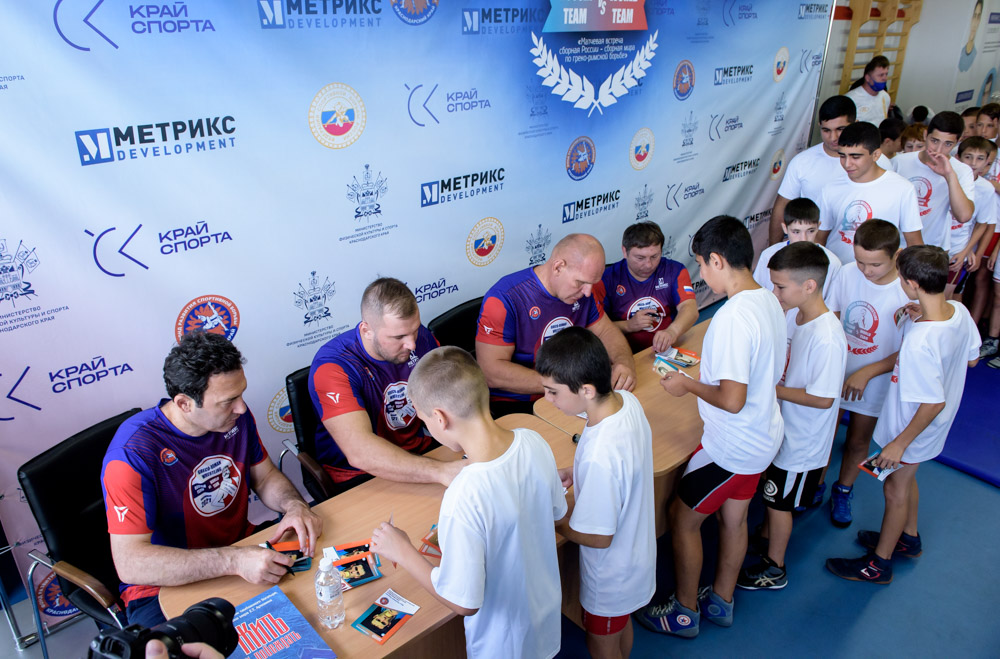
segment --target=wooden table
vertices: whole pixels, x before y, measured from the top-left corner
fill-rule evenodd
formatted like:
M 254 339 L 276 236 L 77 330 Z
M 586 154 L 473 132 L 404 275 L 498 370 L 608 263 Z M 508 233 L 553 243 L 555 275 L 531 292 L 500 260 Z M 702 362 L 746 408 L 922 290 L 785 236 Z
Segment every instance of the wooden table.
M 700 442 L 703 426 L 697 407 L 697 398 L 693 395 L 676 398 L 666 393 L 660 385 L 660 375 L 653 370 L 655 352 L 650 348 L 635 355 L 637 384 L 633 392 L 642 405 L 652 430 L 652 446 L 656 519 L 656 532 L 658 537 L 666 532 L 668 523 L 666 503 L 673 491 L 678 475 L 678 467 L 685 463 Z M 571 435 L 581 433 L 586 422 L 583 418 L 564 414 L 543 398 L 536 401 L 533 408 L 534 414 Z M 681 337 L 676 346 L 700 354 L 704 336 L 710 321 L 706 320 L 696 325 Z M 697 380 L 700 372 L 700 364 L 685 369 L 686 373 Z
M 447 658 L 466 656 L 463 620 L 438 601 L 401 568 L 395 569 L 389 561 L 383 561 L 381 568 L 384 577 L 345 592 L 346 622 L 335 631 L 313 626 L 340 657 L 376 657 L 391 656 Z M 444 486 L 432 484 L 406 484 L 376 478 L 318 505 L 314 509 L 324 520 L 324 531 L 318 542 L 312 570 L 283 577 L 280 584 L 282 590 L 308 621 L 315 622 L 317 609 L 314 582 L 323 547 L 369 538 L 374 527 L 394 514 L 394 524 L 407 532 L 415 543 L 437 522 Z M 208 597 L 222 597 L 238 605 L 266 590 L 267 586 L 253 585 L 232 575 L 177 587 L 163 587 L 160 592 L 161 607 L 168 619 L 182 613 L 187 607 Z M 422 608 L 384 645 L 379 645 L 350 626 L 375 599 L 389 587 Z M 538 431 L 550 444 L 560 467 L 572 465 L 575 448 L 570 436 L 535 416 L 524 414 L 503 416 L 497 423 L 506 428 L 526 427 Z M 263 530 L 235 544 L 254 545 L 269 539 L 270 530 Z M 441 460 L 454 460 L 461 456 L 442 446 L 428 455 Z M 563 542 L 568 548 L 577 546 Z

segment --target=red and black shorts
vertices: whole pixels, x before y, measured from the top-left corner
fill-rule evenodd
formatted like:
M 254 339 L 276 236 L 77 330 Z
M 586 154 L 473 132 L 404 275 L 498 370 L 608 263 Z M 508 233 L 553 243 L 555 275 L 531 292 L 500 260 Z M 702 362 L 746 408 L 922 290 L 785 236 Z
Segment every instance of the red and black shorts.
M 706 515 L 716 513 L 726 500 L 749 500 L 754 496 L 761 474 L 742 475 L 727 471 L 712 461 L 700 444 L 690 459 L 678 487 L 678 495 L 682 502 L 695 511 Z

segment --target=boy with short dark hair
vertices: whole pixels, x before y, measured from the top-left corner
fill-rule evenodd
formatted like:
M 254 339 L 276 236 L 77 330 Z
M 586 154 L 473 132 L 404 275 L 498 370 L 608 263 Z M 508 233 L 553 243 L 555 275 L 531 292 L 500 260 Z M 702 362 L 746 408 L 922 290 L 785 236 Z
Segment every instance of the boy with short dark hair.
M 973 106 L 962 111 L 961 116 L 965 125 L 965 128 L 959 141 L 963 141 L 969 137 L 974 136 L 978 136 L 977 121 L 978 115 L 981 108 L 977 106 Z
M 846 339 L 839 320 L 824 304 L 822 292 L 829 262 L 820 246 L 807 242 L 789 244 L 772 256 L 768 264 L 775 294 L 786 313 L 788 348 L 785 371 L 776 390 L 784 423 L 784 436 L 780 449 L 765 474 L 763 497 L 766 508 L 767 550 L 758 563 L 742 570 L 736 585 L 745 589 L 782 589 L 787 583 L 785 556 L 793 525 L 792 513 L 798 507 L 815 500 L 830 454 L 838 418 L 837 402 L 842 391 L 847 353 Z
M 610 358 L 599 339 L 584 328 L 568 327 L 541 345 L 534 365 L 541 376 L 546 399 L 567 415 L 586 413 L 587 423 L 581 433 L 572 468 L 559 470 L 563 483 L 575 486 L 575 505 L 556 529 L 563 537 L 580 545 L 580 595 L 587 646 L 593 658 L 628 657 L 632 646 L 633 633 L 630 614 L 646 605 L 654 593 L 656 553 L 651 430 L 640 403 L 630 392 L 612 390 Z
M 972 221 L 964 223 L 953 222 L 951 227 L 950 270 L 946 292 L 948 297 L 961 301 L 960 295 L 967 275 L 986 267 L 981 257 L 988 245 L 996 226 L 996 194 L 991 184 L 983 177 L 989 170 L 997 154 L 997 146 L 987 138 L 972 136 L 962 141 L 957 150 L 959 159 L 971 168 L 974 176 L 974 199 L 975 209 Z
M 907 302 L 907 298 L 896 282 L 898 275 L 895 265 L 895 256 L 899 249 L 899 233 L 891 223 L 875 219 L 862 223 L 854 237 L 855 262 L 844 265 L 829 298 L 829 306 L 840 318 L 847 340 L 846 376 L 842 392 L 841 409 L 850 412 L 845 445 L 838 480 L 831 489 L 831 520 L 838 527 L 848 527 L 853 520 L 851 501 L 854 483 L 859 473 L 859 463 L 867 456 L 872 434 L 889 385 L 889 377 L 902 336 L 894 320 L 894 313 Z
M 787 241 L 769 246 L 761 252 L 754 273 L 754 280 L 762 287 L 773 291 L 774 287 L 768 269 L 771 258 L 785 246 L 803 241 L 816 243 L 820 222 L 820 210 L 812 200 L 805 198 L 798 198 L 790 201 L 785 210 L 785 220 L 782 224 L 782 228 L 787 237 Z M 841 266 L 840 258 L 824 246 L 820 245 L 821 249 L 826 255 L 829 263 L 821 293 L 826 296 L 830 286 Z
M 751 274 L 753 243 L 744 223 L 730 216 L 717 216 L 698 229 L 691 244 L 703 279 L 714 292 L 728 295 L 728 300 L 715 315 L 704 337 L 699 381 L 681 372 L 669 373 L 661 379 L 661 387 L 675 397 L 691 393 L 698 397 L 698 409 L 704 423 L 702 442 L 691 457 L 682 476 L 670 511 L 677 589 L 665 604 L 648 606 L 636 615 L 640 623 L 654 631 L 686 637 L 697 636 L 702 616 L 723 627 L 733 624 L 733 594 L 747 545 L 746 515 L 760 476 L 776 455 L 784 432 L 775 389 L 784 368 L 787 341 L 785 319 L 775 295 L 757 285 Z M 706 517 L 718 513 L 720 529 L 719 555 L 714 584 L 698 588 L 703 559 L 700 528 Z
M 889 117 L 884 120 L 878 125 L 881 141 L 880 149 L 883 155 L 891 160 L 902 148 L 901 136 L 906 127 L 906 123 L 900 119 L 893 117 Z
M 921 244 L 921 225 L 917 198 L 912 185 L 893 172 L 885 170 L 876 163 L 879 156 L 879 132 L 871 123 L 858 122 L 844 129 L 839 140 L 838 152 L 846 177 L 823 188 L 820 198 L 821 223 L 816 242 L 826 245 L 845 265 L 854 259 L 853 242 L 855 232 L 863 222 L 876 218 L 884 220 L 899 228 L 909 244 Z
M 897 260 L 901 287 L 908 299 L 918 301 L 918 305 L 910 305 L 902 320 L 904 338 L 893 369 L 891 383 L 873 437 L 882 450 L 874 460 L 874 467 L 893 470 L 884 481 L 885 511 L 880 532 L 860 531 L 857 539 L 870 553 L 857 559 L 829 559 L 826 564 L 830 571 L 845 579 L 888 585 L 892 579 L 892 559 L 896 556 L 918 556 L 923 550 L 917 527 L 917 486 L 915 475 L 920 463 L 934 458 L 941 453 L 962 398 L 966 376 L 966 365 L 973 368 L 978 360 L 980 342 L 977 330 L 964 306 L 946 299 L 944 292 L 948 271 L 948 255 L 940 248 L 930 245 L 909 247 L 900 253 Z
M 468 457 L 468 463 L 449 485 L 442 500 L 438 528 L 438 538 L 442 554 L 440 567 L 433 567 L 410 542 L 406 533 L 386 522 L 372 532 L 372 551 L 406 569 L 423 587 L 450 609 L 465 617 L 467 656 L 552 657 L 559 652 L 561 592 L 553 522 L 566 516 L 567 505 L 551 448 L 538 433 L 525 429 L 506 430 L 495 423 L 489 413 L 489 391 L 482 371 L 470 354 L 451 345 L 430 351 L 418 361 L 408 381 L 409 394 L 417 414 L 438 442 Z

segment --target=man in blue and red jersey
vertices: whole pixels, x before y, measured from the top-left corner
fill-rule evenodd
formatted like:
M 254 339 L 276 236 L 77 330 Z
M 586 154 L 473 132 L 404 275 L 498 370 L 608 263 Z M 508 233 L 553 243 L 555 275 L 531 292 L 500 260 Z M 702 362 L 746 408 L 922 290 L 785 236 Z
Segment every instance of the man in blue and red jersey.
M 270 540 L 275 543 L 288 531 L 295 531 L 303 553 L 312 557 L 322 524 L 289 481 L 273 464 L 261 442 L 253 417 L 242 398 L 247 385 L 242 366 L 244 361 L 238 349 L 221 335 L 196 331 L 183 337 L 164 362 L 164 379 L 169 399 L 126 420 L 116 433 L 105 456 L 101 474 L 113 559 L 121 581 L 128 623 L 152 626 L 165 620 L 158 602 L 159 587 L 184 584 L 225 575 L 237 575 L 254 584 L 276 584 L 293 561 L 290 556 L 257 546 L 235 547 L 228 546 L 254 531 L 247 519 L 249 489 L 253 489 L 266 506 L 283 514 Z
M 602 341 L 612 360 L 612 380 L 615 389 L 633 390 L 636 378 L 634 361 L 627 343 L 621 333 L 591 296 L 593 286 L 599 283 L 604 269 L 605 255 L 603 247 L 597 239 L 587 234 L 569 234 L 556 244 L 546 263 L 502 277 L 486 294 L 480 311 L 476 340 L 476 357 L 485 374 L 491 393 L 491 410 L 494 416 L 517 412 L 530 412 L 532 401 L 541 397 L 543 390 L 540 376 L 534 371 L 535 355 L 542 342 L 569 326 L 587 327 Z
M 622 331 L 633 351 L 638 352 L 651 346 L 658 352 L 666 350 L 698 321 L 698 309 L 689 273 L 682 264 L 662 256 L 664 236 L 657 223 L 649 221 L 631 224 L 624 232 L 622 242 L 623 259 L 605 269 L 601 283 L 594 287 L 594 296 L 617 327 Z
M 448 485 L 462 467 L 461 462 L 443 462 L 419 455 L 434 446 L 432 437 L 426 433 L 409 397 L 407 382 L 418 359 L 439 345 L 430 331 L 422 325 L 415 296 L 403 282 L 393 278 L 379 278 L 366 288 L 361 301 L 361 321 L 353 330 L 342 333 L 320 348 L 313 360 L 309 380 L 310 397 L 322 423 L 317 429 L 316 442 L 317 458 L 337 485 L 347 490 L 372 475 L 403 482 L 435 482 Z

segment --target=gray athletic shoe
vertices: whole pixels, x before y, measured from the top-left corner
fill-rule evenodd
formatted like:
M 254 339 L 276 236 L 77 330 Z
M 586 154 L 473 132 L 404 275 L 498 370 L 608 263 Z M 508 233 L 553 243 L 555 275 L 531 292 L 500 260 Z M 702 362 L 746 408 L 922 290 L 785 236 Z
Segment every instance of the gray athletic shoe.
M 1000 339 L 993 337 L 989 337 L 982 341 L 979 358 L 982 359 L 992 356 L 1000 352 Z

